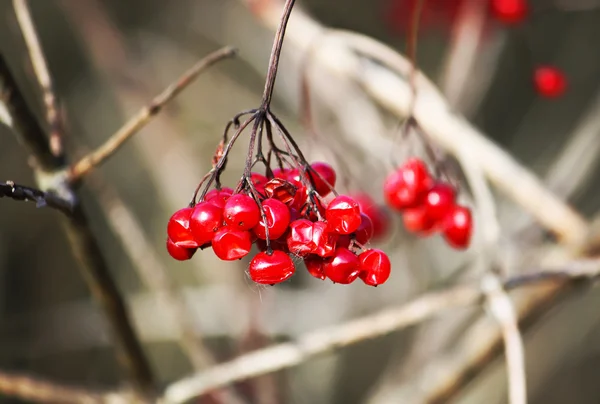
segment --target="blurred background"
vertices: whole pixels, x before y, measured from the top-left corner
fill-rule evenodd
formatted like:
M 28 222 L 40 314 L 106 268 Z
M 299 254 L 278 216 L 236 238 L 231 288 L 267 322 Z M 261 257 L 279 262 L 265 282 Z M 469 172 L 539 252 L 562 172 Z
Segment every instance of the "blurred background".
M 226 44 L 239 48 L 239 58 L 225 61 L 207 71 L 148 126 L 87 180 L 81 196 L 116 281 L 127 299 L 138 331 L 162 386 L 192 372 L 195 366 L 179 345 L 175 321 L 144 279 L 143 267 L 164 268 L 186 301 L 194 334 L 215 361 L 222 362 L 248 351 L 404 302 L 435 286 L 476 279 L 481 274 L 469 269 L 478 252 L 477 229 L 473 248 L 464 253 L 453 252 L 439 238 L 418 239 L 405 233 L 398 218 L 390 212 L 390 233 L 380 244 L 393 258 L 393 274 L 388 284 L 374 289 L 359 283 L 345 286 L 318 281 L 301 271 L 288 283 L 266 288 L 252 284 L 245 274 L 247 262 L 223 263 L 206 251 L 183 263 L 170 260 L 164 246 L 166 223 L 172 212 L 186 205 L 200 178 L 210 169 L 211 157 L 226 122 L 237 112 L 259 105 L 273 33 L 260 23 L 241 0 L 38 0 L 29 2 L 54 81 L 67 131 L 67 146 L 72 156 L 79 156 L 102 143 L 130 116 L 201 57 Z M 539 175 L 559 194 L 590 218 L 598 212 L 600 178 L 596 161 L 600 140 L 600 2 L 581 0 L 531 0 L 534 12 L 525 24 L 509 28 L 490 17 L 485 0 L 426 0 L 418 43 L 418 66 L 442 88 L 453 109 Z M 116 387 L 124 383 L 113 353 L 102 314 L 91 300 L 60 226 L 58 212 L 4 199 L 0 203 L 0 368 L 29 373 L 81 386 Z M 479 318 L 481 309 L 465 309 L 416 327 L 311 360 L 297 367 L 236 385 L 237 393 L 254 403 L 425 403 L 431 375 L 452 359 L 454 350 L 465 345 L 460 334 Z M 298 139 L 311 160 L 328 160 L 341 172 L 341 190 L 367 193 L 382 203 L 381 186 L 393 160 L 373 145 L 380 139 L 397 139 L 398 120 L 375 106 L 356 87 L 332 87 L 332 99 L 313 98 L 318 137 L 307 135 L 298 118 L 301 56 L 285 45 L 273 108 Z M 600 403 L 600 292 L 588 288 L 565 298 L 525 333 L 529 390 L 531 403 Z M 411 0 L 302 0 L 297 5 L 326 26 L 363 32 L 404 52 Z M 0 47 L 29 101 L 42 119 L 41 100 L 10 0 L 0 0 Z M 519 264 L 513 273 L 533 262 L 523 258 L 536 227 L 515 205 L 499 197 L 503 252 Z M 492 361 L 447 403 L 506 403 L 506 384 L 502 357 Z M 0 125 L 0 179 L 34 185 L 26 153 L 8 129 Z M 532 83 L 534 66 L 550 64 L 564 72 L 568 82 L 566 93 L 555 100 L 539 96 Z M 234 184 L 243 169 L 244 144 L 239 143 L 229 164 L 224 183 Z M 345 101 L 363 96 L 362 114 L 350 114 Z M 309 83 L 323 83 L 323 74 L 310 70 Z M 480 328 L 496 329 L 493 319 L 478 321 Z M 460 37 L 463 26 L 473 29 Z M 406 145 L 396 144 L 401 156 Z M 472 49 L 464 42 L 476 41 Z

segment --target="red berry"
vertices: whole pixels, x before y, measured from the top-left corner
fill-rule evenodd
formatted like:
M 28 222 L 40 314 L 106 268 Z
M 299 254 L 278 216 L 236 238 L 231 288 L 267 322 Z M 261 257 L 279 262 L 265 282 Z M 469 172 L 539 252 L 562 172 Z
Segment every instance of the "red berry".
M 291 183 L 284 179 L 278 178 L 274 178 L 267 182 L 264 186 L 264 191 L 267 197 L 267 198 L 271 198 L 276 199 L 284 203 L 289 205 L 293 205 L 295 199 L 298 192 L 297 188 Z
M 254 186 L 258 192 L 263 193 L 264 191 L 264 186 L 269 180 L 267 177 L 261 174 L 253 172 L 252 174 L 251 172 L 251 181 Z
M 223 216 L 226 223 L 232 228 L 240 230 L 249 230 L 258 224 L 260 217 L 260 212 L 258 206 L 252 197 L 242 194 L 235 194 L 230 197 L 225 204 L 223 210 Z
M 314 253 L 321 257 L 328 257 L 333 255 L 335 251 L 336 247 L 336 243 L 338 238 L 337 234 L 331 232 L 327 223 L 321 221 L 313 222 L 313 241 L 316 246 Z
M 387 233 L 389 224 L 388 225 L 389 220 L 386 211 L 376 204 L 374 200 L 367 194 L 361 193 L 362 194 L 352 195 L 359 205 L 361 212 L 369 217 L 373 226 L 373 240 L 379 239 Z
M 290 222 L 290 230 L 287 239 L 287 245 L 290 252 L 295 255 L 302 256 L 315 252 L 317 246 L 313 239 L 313 222 L 306 219 L 301 219 Z
M 249 277 L 255 282 L 261 284 L 269 284 L 271 285 L 283 282 L 291 277 L 295 273 L 295 268 L 292 259 L 285 253 L 281 251 L 273 251 L 271 255 L 270 255 L 265 252 L 258 253 L 251 261 L 249 267 Z
M 222 208 L 209 202 L 203 202 L 196 205 L 190 217 L 190 229 L 198 245 L 202 245 L 211 241 L 215 233 L 221 228 L 223 221 Z
M 325 260 L 323 267 L 324 274 L 335 283 L 346 284 L 352 283 L 360 274 L 360 264 L 357 256 L 346 248 L 337 248 L 333 256 Z
M 357 230 L 361 222 L 360 209 L 357 202 L 348 196 L 340 195 L 332 200 L 326 209 L 326 216 L 330 229 L 340 234 L 350 234 Z
M 393 208 L 397 210 L 401 210 L 417 206 L 421 201 L 426 192 L 431 188 L 433 181 L 423 161 L 417 158 L 412 158 L 408 160 L 394 172 L 388 175 L 384 183 L 384 196 L 388 204 Z
M 322 162 L 317 162 L 310 165 L 310 169 L 306 173 L 307 177 L 313 180 L 315 190 L 319 195 L 324 196 L 330 193 L 336 182 L 336 172 L 329 164 Z M 290 177 L 293 181 L 302 184 L 301 174 L 299 170 L 293 170 Z M 314 170 L 314 173 L 310 170 Z
M 424 235 L 428 235 L 435 229 L 436 223 L 427 213 L 426 208 L 422 207 L 417 207 L 419 208 L 406 209 L 402 215 L 404 226 L 408 231 L 415 233 L 420 233 Z
M 385 283 L 389 277 L 391 272 L 391 263 L 389 258 L 385 252 L 377 249 L 369 249 L 360 254 L 358 258 L 359 258 L 361 270 L 360 277 L 366 285 L 375 286 Z
M 472 231 L 472 216 L 469 208 L 461 206 L 455 206 L 447 215 L 443 223 L 443 231 L 444 237 L 448 243 L 448 244 L 457 249 L 464 249 L 468 247 L 470 242 Z
M 224 187 L 219 190 L 215 189 L 210 190 L 205 196 L 204 201 L 212 203 L 221 208 L 223 208 L 228 198 L 233 194 L 233 189 L 226 187 Z
M 171 257 L 175 259 L 180 261 L 189 260 L 194 254 L 198 248 L 189 248 L 183 247 L 174 243 L 171 239 L 167 239 L 166 246 L 167 246 L 167 250 Z
M 240 259 L 248 254 L 252 246 L 251 236 L 249 231 L 242 231 L 225 227 L 215 233 L 212 240 L 212 247 L 216 256 L 222 260 L 229 261 Z
M 263 200 L 262 205 L 266 216 L 270 239 L 277 239 L 285 233 L 290 223 L 290 209 L 282 202 L 272 198 Z M 265 240 L 266 238 L 266 227 L 261 216 L 258 224 L 252 229 L 258 238 Z
M 289 177 L 293 170 L 288 168 L 277 168 L 272 170 L 273 176 L 274 178 L 278 178 L 286 180 L 288 180 Z
M 188 248 L 194 248 L 198 247 L 198 243 L 195 240 L 191 229 L 190 228 L 190 217 L 194 208 L 183 208 L 174 213 L 168 221 L 167 232 L 169 239 L 178 246 Z
M 540 66 L 535 70 L 534 77 L 534 82 L 536 90 L 541 96 L 548 98 L 557 98 L 564 94 L 567 86 L 567 82 L 565 74 L 557 68 L 552 66 Z
M 309 274 L 318 279 L 322 280 L 326 279 L 324 272 L 324 261 L 321 257 L 313 256 L 309 256 L 304 258 L 304 262 Z
M 456 195 L 453 187 L 445 183 L 440 182 L 433 186 L 426 195 L 422 205 L 426 210 L 427 216 L 436 223 L 443 219 L 454 205 Z
M 492 13 L 496 19 L 505 24 L 516 24 L 522 22 L 526 17 L 528 13 L 528 7 L 527 0 L 491 0 L 491 9 Z
M 354 232 L 355 238 L 357 242 L 363 245 L 367 244 L 371 239 L 373 235 L 373 225 L 371 220 L 368 216 L 361 212 L 361 223 L 358 229 Z

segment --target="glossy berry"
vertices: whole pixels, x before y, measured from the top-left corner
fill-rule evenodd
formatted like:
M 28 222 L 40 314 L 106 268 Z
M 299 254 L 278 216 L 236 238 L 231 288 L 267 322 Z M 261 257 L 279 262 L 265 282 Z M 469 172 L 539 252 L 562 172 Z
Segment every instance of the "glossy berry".
M 242 230 L 249 230 L 258 224 L 260 217 L 260 212 L 258 206 L 252 197 L 244 194 L 236 194 L 229 197 L 223 208 L 223 217 L 228 226 L 235 229 Z
M 190 228 L 195 239 L 199 246 L 211 241 L 215 233 L 222 227 L 223 221 L 222 208 L 215 204 L 208 202 L 202 202 L 195 206 L 190 217 Z
M 426 210 L 426 213 L 429 218 L 435 222 L 441 221 L 448 213 L 453 206 L 454 206 L 456 195 L 454 188 L 446 183 L 439 182 L 434 185 L 427 193 L 423 202 L 423 206 Z
M 327 223 L 321 221 L 313 222 L 313 241 L 316 246 L 314 253 L 321 257 L 330 257 L 335 253 L 337 240 L 338 240 L 338 235 L 331 232 L 329 227 Z
M 223 208 L 225 204 L 229 197 L 233 194 L 233 189 L 226 187 L 224 187 L 219 190 L 215 189 L 209 191 L 205 196 L 204 200 L 213 204 L 221 208 Z
M 315 256 L 309 256 L 303 259 L 306 267 L 309 274 L 318 279 L 322 280 L 326 279 L 324 271 L 324 261 L 322 258 Z
M 357 202 L 362 213 L 368 216 L 372 223 L 373 227 L 373 232 L 372 237 L 374 241 L 386 235 L 389 227 L 389 219 L 386 211 L 376 204 L 372 197 L 365 193 L 361 193 L 352 196 Z
M 510 25 L 520 23 L 527 17 L 528 11 L 528 0 L 491 0 L 491 11 L 493 16 L 502 23 Z
M 198 243 L 195 240 L 190 227 L 190 217 L 194 208 L 183 208 L 174 213 L 168 221 L 167 232 L 169 239 L 178 246 L 188 248 L 194 248 L 198 247 Z
M 323 271 L 326 276 L 335 283 L 346 284 L 352 283 L 360 274 L 360 264 L 357 256 L 346 248 L 337 248 L 333 256 L 325 260 L 323 267 Z
M 283 282 L 291 277 L 295 273 L 295 268 L 292 259 L 285 253 L 281 251 L 273 251 L 271 255 L 265 252 L 260 252 L 254 257 L 250 263 L 248 272 L 251 279 L 255 282 L 261 284 L 269 284 L 271 285 Z
M 317 246 L 313 238 L 313 222 L 306 219 L 297 219 L 299 220 L 292 221 L 289 226 L 289 232 L 286 240 L 289 251 L 296 256 L 303 256 L 315 252 Z
M 336 173 L 332 166 L 323 162 L 316 162 L 310 165 L 310 169 L 306 171 L 306 175 L 312 180 L 316 192 L 321 196 L 325 196 L 331 192 L 332 187 L 334 187 L 336 182 Z M 300 171 L 296 169 L 292 173 L 290 178 L 297 183 L 302 184 L 302 181 Z
M 264 193 L 264 188 L 265 184 L 269 181 L 267 177 L 261 174 L 253 172 L 252 174 L 251 172 L 251 181 L 254 186 L 259 193 Z
M 262 218 L 260 218 L 259 222 L 253 229 L 253 231 L 258 238 L 265 240 L 266 238 L 266 227 L 268 228 L 270 239 L 277 239 L 282 236 L 288 228 L 290 221 L 290 210 L 284 203 L 276 199 L 268 198 L 263 201 L 262 204 L 267 221 L 266 226 Z
M 284 179 L 279 178 L 275 178 L 268 181 L 264 186 L 264 191 L 267 198 L 271 198 L 276 199 L 288 205 L 292 205 L 295 199 L 297 192 L 297 188 L 291 183 Z
M 534 83 L 536 91 L 542 96 L 548 98 L 557 98 L 563 95 L 567 87 L 567 82 L 565 74 L 557 68 L 552 66 L 539 66 L 534 73 Z
M 360 254 L 358 258 L 360 262 L 361 273 L 359 275 L 365 284 L 372 286 L 377 286 L 386 282 L 390 275 L 391 271 L 391 263 L 389 258 L 385 252 L 377 249 L 369 249 Z
M 371 220 L 368 216 L 361 212 L 361 223 L 358 229 L 354 233 L 355 238 L 357 242 L 363 245 L 367 244 L 371 239 L 373 235 L 373 225 Z
M 174 243 L 171 239 L 167 239 L 166 246 L 167 246 L 167 250 L 171 257 L 179 261 L 182 261 L 191 259 L 195 252 L 196 252 L 197 248 L 189 248 L 183 247 Z
M 341 234 L 350 234 L 357 230 L 361 222 L 360 209 L 357 202 L 348 196 L 340 195 L 332 200 L 327 207 L 325 213 L 327 221 L 331 230 Z
M 245 256 L 250 252 L 252 244 L 250 233 L 251 232 L 232 229 L 227 227 L 224 227 L 215 233 L 212 240 L 212 247 L 216 256 L 222 260 L 229 261 L 240 259 Z
M 408 160 L 394 172 L 388 175 L 384 183 L 384 196 L 389 206 L 399 211 L 408 208 L 414 207 L 420 204 L 423 197 L 432 186 L 433 181 L 423 161 L 417 158 L 412 158 Z
M 435 231 L 436 222 L 427 214 L 427 210 L 423 207 L 417 207 L 419 208 L 406 209 L 402 214 L 403 223 L 405 228 L 409 231 L 415 233 L 421 233 L 422 235 L 426 235 L 430 234 L 434 229 Z
M 470 242 L 472 231 L 472 216 L 469 208 L 461 206 L 454 206 L 443 221 L 443 232 L 445 240 L 453 247 L 459 249 L 464 249 L 468 247 Z

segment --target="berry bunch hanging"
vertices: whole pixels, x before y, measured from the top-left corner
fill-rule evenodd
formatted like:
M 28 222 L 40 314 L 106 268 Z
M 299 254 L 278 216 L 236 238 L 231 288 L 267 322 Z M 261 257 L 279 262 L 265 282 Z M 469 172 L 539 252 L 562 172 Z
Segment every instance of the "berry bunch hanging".
M 201 180 L 188 206 L 174 213 L 167 226 L 167 251 L 176 260 L 189 260 L 198 249 L 210 248 L 219 259 L 226 261 L 238 260 L 249 255 L 254 244 L 260 250 L 250 261 L 248 273 L 252 280 L 260 284 L 275 284 L 288 280 L 296 271 L 292 256 L 302 258 L 309 273 L 320 279 L 328 278 L 336 283 L 348 284 L 360 277 L 366 285 L 378 286 L 388 279 L 391 269 L 390 259 L 383 251 L 364 247 L 373 236 L 375 230 L 370 216 L 361 210 L 359 202 L 350 196 L 340 195 L 335 191 L 336 172 L 330 165 L 320 162 L 309 164 L 291 134 L 271 111 L 270 105 L 285 28 L 295 0 L 287 0 L 272 52 L 261 107 L 238 114 L 228 123 L 214 157 L 212 170 Z M 226 167 L 228 156 L 236 141 L 248 128 L 250 133 L 249 147 L 243 174 L 234 189 L 222 186 L 220 178 Z
M 386 201 L 391 208 L 403 214 L 403 219 L 406 229 L 419 235 L 426 236 L 440 231 L 449 245 L 457 249 L 464 249 L 469 246 L 472 232 L 472 217 L 470 209 L 456 203 L 456 191 L 454 187 L 443 181 L 434 179 L 423 161 L 417 158 L 410 158 L 387 177 L 384 184 L 384 196 Z

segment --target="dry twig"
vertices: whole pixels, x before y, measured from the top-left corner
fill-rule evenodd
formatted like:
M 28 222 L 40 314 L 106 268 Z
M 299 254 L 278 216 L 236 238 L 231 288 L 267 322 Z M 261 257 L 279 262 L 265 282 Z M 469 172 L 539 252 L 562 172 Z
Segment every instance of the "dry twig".
M 50 192 L 44 192 L 37 189 L 16 184 L 12 181 L 8 181 L 2 185 L 0 182 L 0 198 L 7 197 L 15 200 L 36 202 L 37 207 L 42 207 L 47 206 L 58 210 L 66 214 L 72 213 L 73 205 L 69 202 Z

